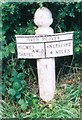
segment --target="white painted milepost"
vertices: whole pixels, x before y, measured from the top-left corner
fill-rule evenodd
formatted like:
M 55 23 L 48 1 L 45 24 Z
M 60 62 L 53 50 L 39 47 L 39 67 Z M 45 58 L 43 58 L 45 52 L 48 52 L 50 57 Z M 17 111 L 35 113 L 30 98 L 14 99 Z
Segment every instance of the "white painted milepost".
M 34 15 L 34 22 L 38 27 L 36 31 L 36 35 L 16 35 L 17 49 L 18 58 L 21 59 L 19 58 L 33 59 L 37 59 L 37 70 L 38 74 L 39 90 L 40 97 L 43 101 L 48 102 L 54 98 L 55 91 L 56 87 L 55 68 L 55 57 L 65 56 L 72 55 L 73 55 L 73 32 L 69 32 L 59 33 L 54 34 L 54 32 L 52 28 L 49 26 L 52 24 L 53 20 L 52 15 L 49 9 L 45 7 L 42 7 L 37 9 Z
M 45 58 L 47 59 L 37 59 L 37 68 L 38 74 L 39 88 L 40 98 L 44 100 L 43 101 L 47 102 L 53 99 L 54 98 L 55 90 L 55 80 L 56 82 L 55 77 L 55 59 L 53 58 L 47 58 L 49 59 Z M 52 24 L 53 20 L 52 15 L 49 9 L 45 7 L 43 7 L 38 9 L 37 9 L 34 16 L 34 21 L 35 23 L 38 27 L 36 31 L 36 34 L 41 35 L 53 35 L 54 33 L 53 29 L 49 26 Z M 46 39 L 45 37 L 44 41 Z

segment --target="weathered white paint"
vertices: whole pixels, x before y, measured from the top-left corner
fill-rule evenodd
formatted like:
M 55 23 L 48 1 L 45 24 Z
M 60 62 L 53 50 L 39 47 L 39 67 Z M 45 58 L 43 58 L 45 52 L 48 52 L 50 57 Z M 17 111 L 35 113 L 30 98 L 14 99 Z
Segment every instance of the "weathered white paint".
M 17 44 L 22 43 L 22 44 L 25 43 L 23 44 L 28 43 L 35 43 L 39 42 L 37 43 L 42 42 L 50 42 L 61 41 L 65 40 L 65 41 L 69 40 L 73 40 L 73 32 L 65 32 L 63 33 L 57 33 L 53 35 L 50 35 L 50 33 L 46 35 L 16 35 L 16 38 Z M 49 28 L 48 28 L 49 30 L 51 29 Z M 41 32 L 43 32 L 42 30 Z M 41 27 L 41 29 L 42 29 L 42 28 Z M 45 32 L 45 31 L 44 30 L 44 32 Z M 53 33 L 53 32 L 52 31 L 52 33 Z
M 55 59 L 54 58 L 51 58 L 47 59 L 38 59 L 37 62 L 38 78 L 39 84 L 39 88 L 40 98 L 44 99 L 42 100 L 46 102 L 47 102 L 53 99 L 54 98 L 55 88 L 56 88 L 55 85 L 56 84 L 55 81 Z
M 30 44 L 17 44 L 17 48 L 18 58 L 27 58 L 31 59 L 36 58 L 45 58 L 45 53 L 44 49 L 45 51 L 44 47 L 44 43 L 32 44 L 34 43 Z
M 49 57 L 59 57 L 64 56 L 73 55 L 73 40 L 68 40 L 68 41 L 54 42 L 47 43 L 45 44 L 46 48 L 46 58 Z
M 49 35 L 31 35 L 33 36 L 29 35 L 31 36 L 25 35 L 16 35 L 17 48 L 18 58 L 26 58 L 33 59 L 42 58 L 57 57 L 71 55 L 73 54 L 73 32 L 64 32 L 66 33 L 61 33 Z
M 54 98 L 55 88 L 55 60 L 54 58 L 51 58 L 47 59 L 38 59 L 37 62 L 38 78 L 39 84 L 39 89 L 40 97 L 41 99 L 42 97 L 43 101 L 47 102 L 53 99 Z M 53 35 L 54 33 L 52 28 L 50 27 L 49 27 L 52 23 L 53 20 L 51 12 L 45 7 L 44 7 L 37 9 L 36 13 L 35 11 L 34 20 L 35 23 L 38 27 L 37 31 L 36 29 L 36 34 L 41 35 L 47 35 L 49 34 Z

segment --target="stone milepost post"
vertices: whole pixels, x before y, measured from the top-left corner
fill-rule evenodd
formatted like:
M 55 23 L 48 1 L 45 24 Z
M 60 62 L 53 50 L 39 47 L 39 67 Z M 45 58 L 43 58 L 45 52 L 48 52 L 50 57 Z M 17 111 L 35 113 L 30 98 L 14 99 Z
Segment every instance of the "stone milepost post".
M 45 101 L 47 102 L 53 99 L 54 98 L 55 86 L 55 80 L 56 82 L 55 77 L 55 58 L 45 58 L 41 59 L 37 59 L 37 69 L 38 73 L 39 87 L 40 98 L 41 98 Z M 44 7 L 41 8 L 38 8 L 35 13 L 34 18 L 34 22 L 38 27 L 36 31 L 36 34 L 39 35 L 53 35 L 54 33 L 53 29 L 49 26 L 51 25 L 53 21 L 52 14 L 48 8 Z
M 69 32 L 59 33 L 54 34 L 54 32 L 52 28 L 49 26 L 52 24 L 53 20 L 52 15 L 49 9 L 45 7 L 42 7 L 37 9 L 34 15 L 34 22 L 38 27 L 36 31 L 36 35 L 16 35 L 17 49 L 18 58 L 21 59 L 19 58 L 33 59 L 37 59 L 37 70 L 38 74 L 39 90 L 40 98 L 44 100 L 43 101 L 47 102 L 53 99 L 54 97 L 56 85 L 55 72 L 55 57 L 65 56 L 72 55 L 73 55 L 73 32 Z

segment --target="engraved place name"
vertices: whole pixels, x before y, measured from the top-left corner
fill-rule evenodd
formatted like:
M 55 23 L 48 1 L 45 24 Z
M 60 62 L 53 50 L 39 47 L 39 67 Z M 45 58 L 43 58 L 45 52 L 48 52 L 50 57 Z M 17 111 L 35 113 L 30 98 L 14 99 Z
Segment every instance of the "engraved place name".
M 61 41 L 63 42 L 58 42 L 46 43 L 46 57 L 56 57 L 63 56 L 72 55 L 73 53 L 73 41 Z
M 17 44 L 17 49 L 18 51 L 17 50 L 18 54 L 18 58 L 44 58 L 45 56 L 44 43 L 41 43 L 37 44 Z
M 16 35 L 16 38 L 17 44 L 20 43 L 25 43 L 23 44 L 28 43 L 36 43 L 39 42 L 37 43 L 43 42 L 47 42 L 54 41 L 52 42 L 56 41 L 60 41 L 71 40 L 73 39 L 73 32 L 70 32 L 66 33 L 59 33 L 52 35 Z
M 70 47 L 71 46 L 71 42 L 70 41 L 68 42 L 57 42 L 59 43 L 55 42 L 55 45 L 54 42 L 50 44 L 50 42 L 47 46 L 47 48 L 57 48 L 66 47 Z

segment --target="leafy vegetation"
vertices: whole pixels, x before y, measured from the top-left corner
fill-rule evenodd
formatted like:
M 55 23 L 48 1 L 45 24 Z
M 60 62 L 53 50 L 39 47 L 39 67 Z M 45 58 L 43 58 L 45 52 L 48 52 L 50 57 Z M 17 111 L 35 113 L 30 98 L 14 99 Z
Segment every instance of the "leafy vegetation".
M 73 74 L 67 75 L 67 73 L 63 80 L 62 77 L 58 79 L 61 79 L 61 83 L 60 81 L 57 85 L 57 89 L 55 94 L 55 98 L 51 102 L 47 103 L 45 103 L 41 100 L 38 98 L 38 94 L 34 94 L 32 91 L 33 88 L 30 88 L 31 92 L 28 92 L 28 89 L 26 89 L 26 93 L 25 94 L 23 99 L 23 97 L 19 99 L 17 98 L 18 100 L 17 101 L 13 100 L 9 100 L 10 96 L 6 95 L 6 96 L 5 100 L 0 101 L 1 104 L 0 105 L 1 106 L 0 109 L 2 113 L 2 115 L 5 119 L 5 117 L 10 118 L 16 118 L 14 117 L 23 118 L 55 118 L 80 118 L 80 86 L 79 81 L 80 83 L 81 77 L 81 73 L 74 75 Z M 14 91 L 12 95 L 12 91 L 10 88 L 10 94 L 13 98 L 13 95 L 16 96 Z M 34 91 L 37 92 L 37 90 Z M 35 84 L 34 82 L 33 84 Z M 24 94 L 24 91 L 23 92 Z M 30 93 L 32 94 L 29 94 Z
M 81 30 L 82 30 L 81 26 L 82 26 L 80 21 L 82 14 L 82 2 L 80 1 L 81 2 L 67 3 L 53 3 L 43 2 L 43 5 L 47 7 L 51 10 L 53 15 L 54 21 L 52 25 L 53 28 L 55 32 L 74 31 L 74 55 L 70 57 L 57 58 L 57 67 L 58 69 L 57 74 L 57 78 L 59 82 L 57 85 L 57 89 L 54 100 L 53 101 L 49 103 L 45 103 L 41 100 L 39 99 L 38 94 L 37 74 L 36 73 L 36 61 L 34 60 L 17 60 L 15 34 L 35 34 L 36 27 L 33 22 L 34 13 L 39 6 L 43 6 L 39 3 L 27 2 L 22 3 L 20 2 L 8 2 L 0 4 L 2 8 L 2 25 L 0 23 L 0 27 L 2 26 L 2 36 L 0 35 L 1 40 L 2 44 L 1 49 L 3 51 L 1 56 L 3 60 L 2 73 L 2 86 L 1 84 L 2 88 L 0 86 L 0 92 L 2 96 L 2 100 L 0 100 L 0 117 L 7 118 L 28 118 L 26 117 L 35 118 L 79 118 L 80 116 L 80 107 L 79 103 L 80 97 L 80 88 L 79 83 L 82 78 L 82 76 L 80 75 L 82 63 L 82 57 L 81 59 L 82 51 L 82 34 Z M 61 80 L 60 70 L 62 66 L 62 64 L 73 67 L 71 70 L 67 67 L 64 68 L 64 72 L 62 73 L 64 76 Z M 67 76 L 64 75 L 67 74 Z

